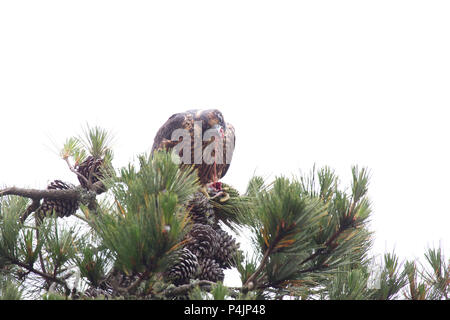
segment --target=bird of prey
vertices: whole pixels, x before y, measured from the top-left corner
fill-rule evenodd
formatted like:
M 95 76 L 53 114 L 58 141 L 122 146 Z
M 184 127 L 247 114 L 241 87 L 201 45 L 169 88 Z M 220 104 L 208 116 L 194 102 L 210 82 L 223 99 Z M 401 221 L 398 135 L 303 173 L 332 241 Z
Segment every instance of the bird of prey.
M 229 168 L 234 149 L 235 139 L 235 131 L 233 126 L 225 121 L 221 112 L 217 109 L 199 110 L 196 109 L 174 114 L 164 123 L 155 136 L 152 148 L 152 153 L 158 150 L 173 150 L 180 156 L 181 160 L 180 166 L 193 166 L 197 170 L 198 176 L 204 192 L 212 189 L 218 192 L 222 190 L 222 185 L 218 180 L 225 176 Z

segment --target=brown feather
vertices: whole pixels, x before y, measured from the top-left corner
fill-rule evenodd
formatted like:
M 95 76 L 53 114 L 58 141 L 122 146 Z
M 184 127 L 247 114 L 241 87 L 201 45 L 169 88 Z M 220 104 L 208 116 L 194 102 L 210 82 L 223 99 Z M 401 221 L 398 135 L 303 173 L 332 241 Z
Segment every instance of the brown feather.
M 230 164 L 235 141 L 235 131 L 232 125 L 224 122 L 223 117 L 220 111 L 214 109 L 210 110 L 189 110 L 185 112 L 172 115 L 163 125 L 156 134 L 152 148 L 152 153 L 157 150 L 170 150 L 183 140 L 172 140 L 172 133 L 177 129 L 187 129 L 191 138 L 191 164 L 180 164 L 181 168 L 193 165 L 197 170 L 200 182 L 204 185 L 214 181 L 214 178 L 221 179 L 228 171 Z M 224 130 L 223 153 L 223 163 L 208 164 L 203 160 L 201 164 L 194 164 L 194 121 L 200 121 L 203 134 L 209 129 L 218 124 L 222 126 Z M 202 141 L 202 156 L 204 149 L 214 142 L 214 138 L 207 141 Z M 227 160 L 227 146 L 231 150 Z M 182 151 L 179 156 L 183 156 Z

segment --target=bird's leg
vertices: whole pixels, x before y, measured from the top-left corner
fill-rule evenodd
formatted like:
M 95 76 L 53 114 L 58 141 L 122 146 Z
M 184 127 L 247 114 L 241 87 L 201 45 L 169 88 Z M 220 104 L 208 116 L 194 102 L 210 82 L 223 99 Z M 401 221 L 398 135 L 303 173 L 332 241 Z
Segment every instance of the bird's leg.
M 207 186 L 205 185 L 204 185 L 200 188 L 200 192 L 204 194 L 207 198 L 210 198 L 210 196 L 207 190 Z
M 230 195 L 225 191 L 223 190 L 222 183 L 217 181 L 218 180 L 214 180 L 214 181 L 210 183 L 206 186 L 203 186 L 202 189 L 205 190 L 211 200 L 212 199 L 219 198 L 219 202 L 224 202 L 230 199 Z M 209 196 L 209 193 L 206 191 L 210 189 L 214 194 L 213 196 Z
M 214 196 L 210 197 L 210 199 L 214 199 L 218 197 L 223 195 L 224 193 L 224 191 L 221 191 L 217 192 Z
M 225 191 L 224 190 L 220 190 L 213 196 L 209 198 L 212 199 L 216 199 L 214 198 L 220 197 L 219 202 L 225 202 L 230 199 L 230 195 Z

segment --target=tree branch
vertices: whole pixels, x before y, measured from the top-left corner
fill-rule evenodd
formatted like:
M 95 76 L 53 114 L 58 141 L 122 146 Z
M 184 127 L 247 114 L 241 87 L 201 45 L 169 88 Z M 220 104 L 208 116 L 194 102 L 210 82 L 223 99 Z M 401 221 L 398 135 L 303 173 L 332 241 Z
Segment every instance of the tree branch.
M 163 296 L 168 297 L 173 297 L 183 295 L 187 293 L 193 289 L 198 286 L 204 289 L 210 289 L 212 285 L 216 284 L 215 283 L 207 280 L 196 280 L 189 284 L 181 285 L 174 288 L 171 288 L 167 289 L 163 292 Z
M 29 189 L 13 187 L 9 187 L 0 191 L 0 197 L 7 195 L 13 195 L 20 196 L 28 198 L 35 200 L 40 200 L 44 198 L 54 200 L 79 200 L 81 199 L 80 195 L 80 191 L 76 189 L 62 190 L 51 190 Z
M 262 260 L 258 267 L 252 275 L 248 278 L 243 287 L 244 288 L 248 290 L 252 290 L 252 286 L 253 287 L 256 285 L 252 282 L 254 282 L 256 278 L 262 271 L 266 264 L 269 257 L 272 252 L 272 248 L 268 248 L 265 253 Z
M 312 254 L 301 262 L 300 262 L 299 266 L 302 265 L 311 260 L 322 254 L 324 250 L 331 246 L 332 244 L 347 228 L 342 225 L 341 224 L 337 231 L 325 242 L 324 247 L 317 250 Z M 346 217 L 348 217 L 352 214 L 356 204 L 353 200 L 348 211 L 347 212 Z M 312 268 L 310 268 L 303 271 L 303 273 L 307 271 Z
M 0 190 L 0 198 L 4 196 L 11 195 L 19 196 L 32 199 L 32 202 L 21 217 L 20 220 L 23 223 L 31 213 L 39 209 L 41 199 L 78 201 L 85 205 L 87 205 L 90 210 L 96 211 L 98 206 L 96 199 L 97 191 L 98 190 L 104 187 L 102 181 L 92 184 L 93 191 L 88 190 L 80 186 L 70 189 L 62 190 L 50 189 L 29 189 L 25 188 L 11 187 Z
M 113 278 L 110 282 L 114 289 L 119 292 L 125 294 L 134 294 L 135 291 L 142 282 L 143 280 L 147 278 L 149 273 L 146 271 L 138 276 L 138 278 L 134 281 L 127 287 L 121 287 L 118 282 L 117 279 Z
M 43 272 L 32 267 L 31 265 L 27 264 L 15 259 L 14 259 L 10 262 L 21 267 L 29 271 L 30 272 L 34 273 L 51 282 L 55 282 L 62 285 L 67 289 L 68 288 L 67 283 L 63 280 L 53 275 Z
M 20 220 L 21 223 L 24 223 L 25 221 L 31 213 L 37 210 L 40 206 L 40 199 L 32 199 L 32 203 L 30 205 L 21 217 Z
M 272 242 L 265 252 L 263 257 L 258 267 L 252 275 L 248 278 L 243 287 L 244 292 L 245 291 L 254 289 L 257 285 L 255 282 L 256 279 L 263 270 L 271 254 L 275 252 L 278 244 L 283 238 L 283 234 L 277 229 L 277 233 L 274 240 Z
M 315 258 L 321 254 L 322 254 L 324 250 L 328 248 L 333 242 L 345 229 L 343 228 L 339 228 L 327 241 L 324 245 L 324 247 L 318 249 L 312 254 L 301 262 L 300 262 L 299 266 L 304 264 L 309 261 Z
M 71 163 L 70 163 L 68 158 L 64 158 L 64 159 L 68 166 L 70 171 L 72 172 L 83 180 L 90 186 L 92 185 L 88 179 L 81 174 L 73 167 Z

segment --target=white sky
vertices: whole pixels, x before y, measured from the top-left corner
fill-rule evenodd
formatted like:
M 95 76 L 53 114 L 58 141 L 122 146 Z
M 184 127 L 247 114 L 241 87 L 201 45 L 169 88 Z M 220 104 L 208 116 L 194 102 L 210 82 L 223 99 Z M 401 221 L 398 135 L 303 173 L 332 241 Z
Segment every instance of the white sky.
M 61 145 L 67 137 L 78 134 L 86 123 L 111 129 L 115 134 L 115 166 L 124 166 L 138 154 L 150 150 L 156 130 L 171 114 L 193 108 L 219 108 L 236 129 L 236 149 L 230 170 L 223 180 L 243 190 L 254 171 L 260 175 L 295 174 L 309 171 L 314 164 L 331 166 L 341 176 L 343 185 L 349 185 L 351 165 L 368 166 L 373 174 L 369 191 L 373 206 L 371 229 L 375 231 L 374 253 L 383 253 L 394 248 L 402 258 L 420 257 L 428 246 L 443 246 L 448 258 L 450 247 L 449 223 L 450 165 L 448 111 L 450 104 L 450 4 L 446 1 L 211 1 L 91 1 L 1 1 L 0 9 L 0 184 L 45 188 L 48 181 L 58 178 L 75 183 L 76 179 L 56 153 L 54 143 Z

